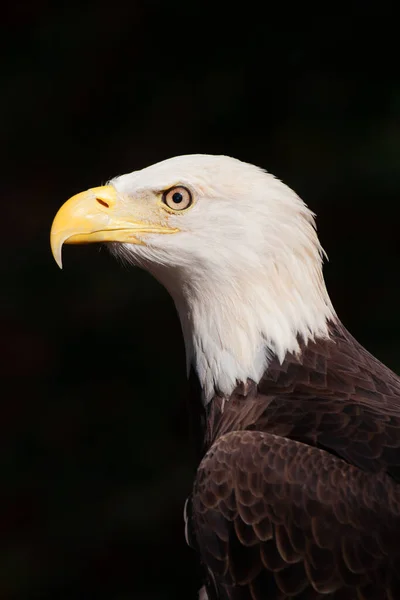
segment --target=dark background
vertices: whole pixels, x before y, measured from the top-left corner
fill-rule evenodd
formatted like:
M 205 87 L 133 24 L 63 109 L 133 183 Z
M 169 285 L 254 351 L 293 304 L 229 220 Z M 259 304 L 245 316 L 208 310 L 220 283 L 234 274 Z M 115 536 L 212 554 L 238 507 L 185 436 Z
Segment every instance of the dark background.
M 231 155 L 267 168 L 295 189 L 318 215 L 319 236 L 331 259 L 325 269 L 328 287 L 340 317 L 356 337 L 394 370 L 400 371 L 400 350 L 398 207 L 400 190 L 400 90 L 398 36 L 390 32 L 391 13 L 378 17 L 365 3 L 342 16 L 286 21 L 290 6 L 285 4 L 280 18 L 268 13 L 268 5 L 229 6 L 219 15 L 216 4 L 137 2 L 57 3 L 37 0 L 10 4 L 2 15 L 1 55 L 2 203 L 1 235 L 2 251 L 1 368 L 4 372 L 1 397 L 0 599 L 154 599 L 194 598 L 198 583 L 195 554 L 184 543 L 182 509 L 196 468 L 186 427 L 184 354 L 178 321 L 167 293 L 143 271 L 123 269 L 99 246 L 65 247 L 62 273 L 51 257 L 48 238 L 52 219 L 60 205 L 74 193 L 104 183 L 112 176 L 138 169 L 173 155 L 199 152 Z

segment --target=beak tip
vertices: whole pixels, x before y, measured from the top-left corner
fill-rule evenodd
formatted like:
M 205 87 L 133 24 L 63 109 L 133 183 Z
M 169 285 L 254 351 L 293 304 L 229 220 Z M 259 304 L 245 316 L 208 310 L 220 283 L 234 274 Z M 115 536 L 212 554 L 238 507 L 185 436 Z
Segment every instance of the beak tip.
M 53 253 L 53 258 L 54 256 L 55 261 L 60 269 L 62 270 L 63 268 L 62 260 L 61 247 L 58 253 Z
M 58 240 L 56 242 L 55 240 L 51 238 L 51 249 L 53 257 L 59 268 L 61 269 L 63 268 L 62 261 L 62 243 L 60 244 Z
M 57 257 L 53 255 L 53 257 L 58 266 L 62 271 L 63 267 L 62 260 L 61 258 L 61 254 L 59 257 Z

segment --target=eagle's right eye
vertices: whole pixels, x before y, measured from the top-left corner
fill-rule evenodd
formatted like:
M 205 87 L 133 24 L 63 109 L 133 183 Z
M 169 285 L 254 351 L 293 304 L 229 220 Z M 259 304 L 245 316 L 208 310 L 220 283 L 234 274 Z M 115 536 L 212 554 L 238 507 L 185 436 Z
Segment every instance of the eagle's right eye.
M 188 208 L 192 202 L 192 196 L 190 191 L 186 188 L 182 186 L 177 186 L 166 191 L 163 195 L 163 202 L 171 209 L 175 211 L 181 211 Z

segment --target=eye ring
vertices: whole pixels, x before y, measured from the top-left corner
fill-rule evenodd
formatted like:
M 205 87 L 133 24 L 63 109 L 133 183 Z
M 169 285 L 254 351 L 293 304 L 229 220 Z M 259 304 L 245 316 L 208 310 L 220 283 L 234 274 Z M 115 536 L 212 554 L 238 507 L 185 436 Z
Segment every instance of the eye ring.
M 176 186 L 171 188 L 163 193 L 162 201 L 168 208 L 174 211 L 182 211 L 190 207 L 192 203 L 192 194 L 186 187 L 182 186 Z

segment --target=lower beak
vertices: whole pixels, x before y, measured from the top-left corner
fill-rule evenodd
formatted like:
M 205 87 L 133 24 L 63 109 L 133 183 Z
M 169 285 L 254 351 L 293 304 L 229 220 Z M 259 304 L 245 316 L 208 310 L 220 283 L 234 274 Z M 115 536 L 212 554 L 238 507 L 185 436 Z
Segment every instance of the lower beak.
M 100 242 L 122 242 L 134 244 L 144 244 L 136 236 L 141 233 L 174 233 L 179 230 L 160 226 L 152 226 L 148 223 L 125 217 L 126 209 L 124 211 L 124 218 L 118 218 L 118 197 L 115 189 L 112 185 L 108 185 L 87 190 L 72 197 L 60 208 L 55 217 L 51 229 L 50 240 L 53 256 L 58 265 L 62 269 L 62 247 L 64 243 L 77 244 Z

